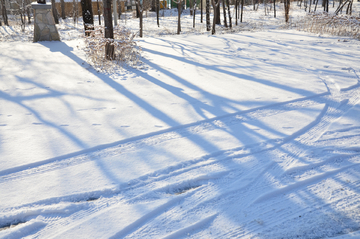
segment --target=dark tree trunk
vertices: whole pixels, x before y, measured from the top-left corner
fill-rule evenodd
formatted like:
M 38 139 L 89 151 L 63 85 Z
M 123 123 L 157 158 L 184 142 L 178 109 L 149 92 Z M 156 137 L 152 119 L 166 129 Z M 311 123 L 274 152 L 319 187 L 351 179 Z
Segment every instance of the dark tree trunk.
M 236 25 L 238 25 L 238 0 L 235 0 L 235 13 Z
M 203 0 L 200 0 L 201 16 L 201 23 L 203 23 Z
M 216 32 L 215 28 L 218 16 L 218 14 L 214 14 L 213 23 L 212 30 L 212 34 L 213 36 Z M 217 12 L 218 8 L 219 10 L 219 5 L 220 1 L 218 0 L 216 3 L 216 0 L 212 0 L 213 7 L 214 11 L 214 13 Z
M 227 22 L 226 15 L 226 11 L 225 0 L 222 0 L 223 10 L 224 22 L 224 26 L 227 28 L 228 27 Z
M 111 10 L 112 0 L 103 0 L 103 10 L 105 29 L 105 38 L 108 38 L 113 39 L 113 31 L 112 14 Z M 114 45 L 109 43 L 106 43 L 105 48 L 105 58 L 109 60 L 115 59 L 114 58 Z
M 58 12 L 55 6 L 55 0 L 51 0 L 52 10 L 53 15 L 55 23 L 55 24 L 59 24 L 59 17 Z
M 206 0 L 206 27 L 207 31 L 210 31 L 211 30 L 210 15 L 210 0 Z
M 97 0 L 97 9 L 98 17 L 99 25 L 101 25 L 101 13 L 99 4 L 99 0 Z
M 160 27 L 159 20 L 159 11 L 160 7 L 159 4 L 159 0 L 155 0 L 156 6 L 156 11 L 157 23 L 158 27 Z
M 289 16 L 290 4 L 290 0 L 284 0 L 284 4 L 285 16 L 285 22 L 288 22 L 289 20 Z
M 61 12 L 61 17 L 62 19 L 66 19 L 65 10 L 65 4 L 64 0 L 60 0 Z
M 193 19 L 193 28 L 195 28 L 195 21 L 196 9 L 196 5 L 197 5 L 195 1 L 194 3 L 193 7 L 194 5 Z
M 32 23 L 31 22 L 31 18 L 30 7 L 27 7 L 26 12 L 27 12 L 28 24 Z M 31 4 L 31 1 L 29 0 L 27 1 L 27 5 Z
M 230 30 L 232 27 L 232 21 L 231 17 L 230 4 L 229 0 L 226 0 L 226 1 L 228 8 L 229 23 Z
M 180 34 L 181 30 L 181 23 L 180 21 L 182 9 L 182 1 L 180 0 L 177 2 L 178 14 L 178 21 L 177 30 L 177 34 Z
M 314 11 L 316 11 L 318 2 L 318 0 L 316 0 L 315 8 Z
M 85 32 L 85 36 L 89 36 L 91 31 L 94 30 L 93 14 L 92 9 L 92 4 L 91 0 L 81 0 L 82 15 L 83 19 Z
M 220 1 L 222 0 L 215 0 L 215 4 L 217 5 L 216 10 L 214 8 L 214 15 L 216 15 L 216 18 L 213 18 L 217 20 L 216 21 L 215 23 L 219 25 L 221 24 L 220 15 L 221 15 L 220 12 Z
M 143 37 L 143 7 L 141 3 L 140 4 L 140 0 L 136 0 L 137 13 L 139 17 L 139 37 Z
M 273 0 L 274 16 L 275 19 L 276 17 L 276 0 Z M 310 0 L 310 1 L 311 1 L 312 0 Z
M 244 0 L 241 0 L 241 17 L 240 22 L 243 22 L 243 10 Z
M 310 0 L 309 3 L 309 14 L 311 11 L 312 0 Z

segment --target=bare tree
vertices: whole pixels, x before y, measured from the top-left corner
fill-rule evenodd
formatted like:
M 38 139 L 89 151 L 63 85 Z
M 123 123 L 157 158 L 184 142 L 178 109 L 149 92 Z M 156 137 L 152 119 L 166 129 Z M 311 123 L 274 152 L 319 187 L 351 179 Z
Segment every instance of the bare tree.
M 55 0 L 51 0 L 52 10 L 53 15 L 55 23 L 55 24 L 59 24 L 59 15 L 57 9 L 56 10 Z
M 78 21 L 78 7 L 77 0 L 73 0 L 73 17 L 74 23 L 75 25 Z
M 276 0 L 273 0 L 274 16 L 275 19 L 276 17 Z M 310 1 L 311 1 L 312 0 L 310 0 Z
M 111 9 L 112 1 L 113 0 L 103 0 L 103 10 L 105 29 L 105 38 L 108 38 L 113 39 L 113 32 L 112 13 Z M 105 46 L 105 58 L 109 60 L 115 59 L 114 58 L 114 45 L 113 45 L 109 42 L 107 42 Z
M 61 12 L 61 17 L 62 19 L 66 19 L 65 8 L 65 1 L 64 0 L 60 0 Z
M 99 25 L 101 25 L 101 12 L 100 11 L 99 0 L 97 0 L 97 9 L 98 17 Z
M 81 0 L 82 15 L 83 19 L 85 32 L 85 36 L 89 36 L 90 35 L 90 31 L 94 30 L 93 14 L 92 9 L 92 4 L 91 0 Z
M 243 22 L 243 10 L 244 0 L 241 0 L 241 17 L 240 22 Z
M 230 2 L 231 1 L 227 0 L 226 1 L 228 8 L 229 23 L 230 30 L 232 27 L 232 22 L 231 15 L 230 6 Z
M 3 18 L 4 25 L 9 26 L 7 12 L 5 2 L 5 0 L 1 0 L 2 16 L 2 20 Z
M 289 20 L 289 16 L 290 4 L 290 0 L 284 0 L 284 4 L 285 18 L 285 22 L 288 22 Z
M 139 36 L 142 37 L 143 37 L 143 4 L 140 3 L 140 0 L 136 0 L 137 11 L 137 15 L 139 18 Z
M 212 3 L 214 11 L 213 23 L 212 30 L 212 34 L 213 36 L 216 32 L 215 27 L 217 22 L 218 14 L 215 14 L 219 8 L 220 1 L 218 0 L 216 3 L 216 0 L 212 0 Z
M 196 8 L 197 4 L 195 0 L 194 1 L 194 6 L 193 4 L 194 9 L 193 16 L 193 28 L 195 28 L 195 20 Z
M 223 10 L 224 22 L 224 26 L 227 28 L 228 27 L 227 22 L 226 15 L 226 11 L 225 0 L 222 0 Z
M 155 0 L 156 7 L 156 11 L 157 23 L 158 27 L 160 27 L 159 20 L 159 13 L 160 5 L 159 7 L 160 3 L 159 5 L 159 0 Z
M 203 23 L 203 0 L 200 0 L 201 16 L 201 23 Z
M 180 34 L 181 30 L 181 24 L 180 20 L 182 11 L 182 0 L 177 0 L 179 1 L 175 1 L 173 2 L 177 4 L 178 16 L 177 32 L 177 34 Z
M 210 0 L 206 0 L 206 27 L 207 31 L 210 31 L 211 30 L 210 17 Z

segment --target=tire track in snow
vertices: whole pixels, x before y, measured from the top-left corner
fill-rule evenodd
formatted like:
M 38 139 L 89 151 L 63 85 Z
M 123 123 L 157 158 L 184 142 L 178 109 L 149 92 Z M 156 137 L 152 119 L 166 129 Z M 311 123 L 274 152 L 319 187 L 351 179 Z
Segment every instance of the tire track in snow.
M 275 141 L 271 147 L 263 147 L 259 146 L 253 153 L 261 153 L 265 155 L 270 152 L 275 155 L 279 155 L 284 154 L 280 148 L 286 147 L 290 146 L 287 161 L 297 158 L 302 152 L 302 148 L 300 143 L 294 146 L 293 140 L 295 137 L 297 142 L 301 142 L 302 144 L 311 143 L 314 138 L 319 132 L 323 132 L 325 127 L 335 119 L 342 115 L 345 110 L 335 111 L 340 107 L 346 106 L 353 101 L 357 101 L 352 99 L 347 102 L 330 104 L 322 116 L 309 126 L 305 128 L 284 140 L 276 142 Z M 192 194 L 183 194 L 184 199 L 190 197 L 196 193 L 201 191 L 203 196 L 199 197 L 188 206 L 189 210 L 182 214 L 189 213 L 190 210 L 201 211 L 201 208 L 209 205 L 210 204 L 218 205 L 223 204 L 229 201 L 228 197 L 238 196 L 247 192 L 251 195 L 258 195 L 266 186 L 266 173 L 281 169 L 277 164 L 279 162 L 271 162 L 266 169 L 259 163 L 254 165 L 253 170 L 263 169 L 250 183 L 242 187 L 233 189 L 233 192 L 220 194 L 224 199 L 218 197 L 213 198 L 208 196 L 212 192 L 216 192 L 213 190 L 208 190 L 210 186 L 201 187 L 193 191 Z M 85 211 L 81 210 L 76 212 L 69 217 L 50 222 L 46 228 L 35 235 L 39 236 L 43 235 L 47 235 L 46 232 L 53 231 L 77 221 L 85 219 L 97 212 L 101 212 L 108 209 L 111 206 L 124 200 L 123 195 L 114 193 L 106 198 L 101 199 L 101 203 Z M 251 154 L 235 154 L 227 156 L 224 156 L 225 152 L 222 151 L 190 162 L 184 167 L 177 166 L 160 171 L 160 177 L 152 182 L 156 182 L 160 183 L 169 178 L 178 175 L 194 170 L 200 169 L 218 162 L 215 158 L 217 157 L 221 158 L 221 160 L 239 157 L 245 157 Z M 248 118 L 265 117 L 271 114 L 277 114 L 276 110 L 281 113 L 281 109 L 277 109 L 278 106 L 273 106 L 248 112 Z M 211 121 L 201 122 L 196 125 L 192 125 L 191 127 L 196 127 L 196 130 L 202 129 L 196 132 L 202 132 L 202 130 L 211 130 L 214 124 L 214 120 Z M 237 115 L 241 115 L 243 120 L 244 116 L 245 115 L 236 113 L 230 116 L 222 117 L 221 120 L 229 123 L 239 123 L 236 117 Z M 151 183 L 150 175 L 142 178 L 137 186 L 139 188 L 142 186 L 146 187 Z M 159 143 L 162 139 L 171 140 L 174 136 L 164 137 L 164 134 L 169 133 L 174 133 L 171 131 L 162 134 L 151 136 L 152 137 L 159 137 L 158 140 L 154 139 L 153 143 Z M 165 190 L 165 188 L 152 190 L 147 188 L 149 194 L 155 192 L 159 193 Z M 260 230 L 261 226 L 257 225 L 248 233 L 253 233 Z M 230 171 L 218 176 L 221 178 L 225 178 L 229 175 Z M 140 228 L 144 224 L 145 226 L 148 220 L 138 224 L 136 228 Z M 187 228 L 193 228 L 189 225 L 177 231 L 185 232 Z M 132 141 L 127 142 L 128 144 L 139 143 L 144 143 L 144 141 L 140 142 Z M 284 218 L 288 218 L 289 214 L 285 212 L 283 213 Z M 291 107 L 294 105 L 288 105 L 289 103 L 281 106 Z M 131 199 L 133 203 L 138 203 L 138 200 Z M 135 190 L 136 187 L 129 188 L 128 191 Z M 152 141 L 148 137 L 143 140 Z M 266 201 L 266 196 L 262 196 L 265 198 L 260 202 Z M 210 126 L 203 124 L 211 122 Z M 129 233 L 134 230 L 134 228 L 126 233 Z M 319 103 L 315 100 L 313 104 Z M 245 178 L 245 175 L 239 179 Z M 241 198 L 246 199 L 243 195 Z M 172 185 L 178 185 L 182 183 L 180 183 Z M 298 102 L 301 108 L 301 103 Z M 238 148 L 235 151 L 242 149 Z M 35 171 L 34 174 L 39 173 Z M 203 127 L 198 127 L 200 125 Z M 209 180 L 214 180 L 210 178 Z M 236 233 L 234 234 L 241 235 Z
M 95 160 L 105 154 L 109 155 L 114 154 L 119 155 L 142 145 L 155 145 L 165 141 L 188 136 L 199 133 L 220 128 L 220 126 L 217 126 L 217 121 L 222 121 L 227 126 L 248 122 L 255 119 L 264 118 L 291 110 L 299 109 L 314 105 L 323 103 L 322 97 L 328 93 L 324 93 L 313 96 L 270 105 L 257 108 L 229 114 L 210 119 L 159 131 L 145 135 L 138 136 L 113 143 L 112 144 L 102 145 L 96 147 L 71 154 L 61 156 L 35 163 L 25 165 L 1 171 L 0 172 L 0 183 L 15 178 L 22 177 L 63 168 L 83 163 L 89 160 Z

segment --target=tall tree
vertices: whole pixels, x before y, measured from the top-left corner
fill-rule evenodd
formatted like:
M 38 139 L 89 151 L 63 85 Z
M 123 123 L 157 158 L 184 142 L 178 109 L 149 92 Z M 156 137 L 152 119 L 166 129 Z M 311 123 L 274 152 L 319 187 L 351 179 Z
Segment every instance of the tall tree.
M 215 14 L 219 8 L 220 1 L 218 0 L 216 3 L 216 0 L 212 0 L 212 3 L 214 11 L 213 23 L 212 30 L 212 35 L 216 33 L 215 27 L 217 23 L 218 14 Z
M 112 1 L 113 0 L 103 0 L 103 10 L 105 29 L 105 38 L 108 38 L 113 39 L 113 32 L 112 13 L 111 9 Z M 110 60 L 114 59 L 114 45 L 109 42 L 107 42 L 105 46 L 105 57 Z
M 60 0 L 61 12 L 61 17 L 62 19 L 66 19 L 65 8 L 65 1 L 64 0 Z
M 157 23 L 158 27 L 160 27 L 159 20 L 159 11 L 160 7 L 159 0 L 155 0 L 156 6 L 156 11 Z
M 228 27 L 227 22 L 226 15 L 226 11 L 225 0 L 222 0 L 223 10 L 224 22 L 224 26 L 227 28 Z
M 193 4 L 194 9 L 193 16 L 193 28 L 195 28 L 195 20 L 196 8 L 197 4 L 195 0 L 194 1 L 194 6 Z
M 181 30 L 181 24 L 180 20 L 182 11 L 182 0 L 179 0 L 175 2 L 177 4 L 178 16 L 177 32 L 177 34 L 180 34 Z
M 221 23 L 220 14 L 221 16 L 220 11 L 220 1 L 222 0 L 215 0 L 215 5 L 217 6 L 215 10 L 214 8 L 214 19 L 216 19 L 215 25 L 216 24 L 220 25 Z M 216 14 L 216 18 L 215 16 Z
M 59 15 L 57 9 L 56 10 L 55 0 L 51 0 L 52 10 L 53 15 L 55 23 L 55 24 L 59 24 Z
M 244 0 L 241 0 L 241 17 L 240 22 L 243 22 L 243 10 Z
M 139 1 L 141 0 L 136 0 L 137 12 L 138 10 L 137 14 L 139 17 L 139 36 L 142 37 L 143 37 L 143 4 Z
M 273 0 L 274 16 L 275 19 L 276 17 L 276 0 Z M 310 0 L 310 1 L 311 1 L 312 0 Z
M 210 0 L 206 0 L 206 27 L 207 31 L 210 31 L 211 30 L 210 17 Z
M 230 6 L 230 2 L 231 1 L 227 0 L 226 1 L 228 8 L 229 23 L 230 30 L 232 27 L 232 22 L 231 15 Z
M 84 24 L 85 34 L 87 36 L 89 36 L 91 30 L 94 30 L 94 25 L 92 8 L 92 4 L 91 0 L 81 0 L 82 15 Z
M 203 0 L 200 0 L 201 16 L 201 21 L 199 22 L 203 23 Z
M 285 22 L 288 22 L 289 20 L 289 16 L 290 4 L 290 0 L 284 0 L 284 4 L 285 16 Z
M 4 25 L 9 26 L 7 12 L 5 2 L 5 0 L 1 0 L 2 16 L 2 20 L 3 18 Z
M 100 11 L 99 0 L 97 0 L 97 9 L 98 17 L 99 25 L 101 25 L 101 15 Z

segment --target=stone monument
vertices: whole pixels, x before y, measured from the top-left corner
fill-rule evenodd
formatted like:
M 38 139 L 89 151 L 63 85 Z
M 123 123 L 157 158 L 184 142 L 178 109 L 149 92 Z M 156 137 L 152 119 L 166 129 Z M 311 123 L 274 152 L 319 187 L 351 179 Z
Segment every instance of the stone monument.
M 52 13 L 51 8 L 52 8 L 51 3 L 46 3 L 45 0 L 38 0 L 38 2 L 33 2 L 31 5 L 34 10 L 34 35 L 33 42 L 44 41 L 60 41 L 60 39 L 55 23 Z

